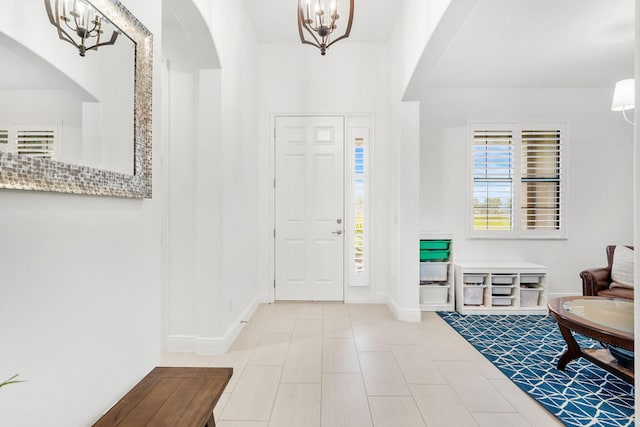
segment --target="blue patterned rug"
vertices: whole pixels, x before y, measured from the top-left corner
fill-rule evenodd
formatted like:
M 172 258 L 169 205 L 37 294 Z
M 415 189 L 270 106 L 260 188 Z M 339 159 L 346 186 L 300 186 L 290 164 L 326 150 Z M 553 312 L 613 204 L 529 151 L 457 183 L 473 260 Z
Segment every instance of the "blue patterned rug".
M 454 312 L 438 312 L 440 316 L 518 386 L 568 426 L 634 426 L 634 387 L 582 358 L 570 362 L 564 372 L 556 369 L 558 358 L 566 348 L 566 344 L 559 331 L 556 322 L 550 315 L 464 315 Z M 599 343 L 583 336 L 575 335 L 581 347 L 600 347 Z

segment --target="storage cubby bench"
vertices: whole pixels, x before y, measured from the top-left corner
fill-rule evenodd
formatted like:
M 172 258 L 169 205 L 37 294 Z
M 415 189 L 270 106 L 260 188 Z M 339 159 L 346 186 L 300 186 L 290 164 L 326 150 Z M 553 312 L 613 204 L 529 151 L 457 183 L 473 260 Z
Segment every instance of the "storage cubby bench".
M 463 314 L 547 314 L 547 276 L 548 270 L 546 266 L 523 261 L 461 261 L 455 263 L 456 310 Z

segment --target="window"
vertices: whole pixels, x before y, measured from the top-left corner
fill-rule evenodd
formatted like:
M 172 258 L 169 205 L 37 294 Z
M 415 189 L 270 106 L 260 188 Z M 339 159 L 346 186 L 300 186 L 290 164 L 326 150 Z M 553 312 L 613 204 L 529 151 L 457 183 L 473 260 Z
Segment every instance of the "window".
M 14 123 L 0 124 L 0 151 L 8 152 L 36 158 L 47 159 L 55 159 L 55 154 L 56 140 L 58 124 L 42 124 Z
M 354 215 L 353 219 L 354 223 L 354 267 L 356 272 L 364 272 L 365 250 L 364 230 L 365 178 L 364 145 L 364 138 L 358 137 L 354 139 L 354 192 L 353 209 Z
M 7 129 L 0 129 L 0 151 L 8 151 L 9 135 L 9 133 Z
M 468 126 L 469 130 L 471 167 L 471 218 L 469 222 L 470 237 L 504 238 L 566 238 L 563 214 L 563 150 L 565 143 L 564 125 L 484 124 L 473 123 Z
M 353 286 L 369 286 L 370 247 L 369 238 L 370 234 L 369 211 L 369 174 L 370 168 L 369 164 L 370 152 L 370 130 L 368 123 L 360 121 L 356 123 L 351 121 L 348 132 L 348 158 L 349 183 L 348 198 L 349 202 L 347 207 L 348 219 L 347 223 L 350 229 L 347 242 L 348 252 L 348 285 Z
M 49 129 L 50 130 L 17 130 L 17 153 L 21 155 L 25 155 L 36 158 L 47 159 L 53 159 L 55 134 L 53 130 Z

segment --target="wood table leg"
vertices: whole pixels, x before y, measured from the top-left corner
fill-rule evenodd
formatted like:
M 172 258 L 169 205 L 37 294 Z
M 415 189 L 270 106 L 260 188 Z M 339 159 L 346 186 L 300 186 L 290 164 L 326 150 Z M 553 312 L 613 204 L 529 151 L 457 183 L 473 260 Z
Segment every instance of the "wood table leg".
M 215 427 L 215 422 L 213 412 L 212 412 L 209 418 L 209 419 L 206 424 L 205 427 Z
M 564 369 L 568 363 L 582 356 L 582 352 L 578 344 L 570 330 L 566 327 L 558 323 L 558 326 L 561 333 L 568 346 L 567 350 L 562 354 L 558 362 L 557 367 L 560 370 L 564 370 Z

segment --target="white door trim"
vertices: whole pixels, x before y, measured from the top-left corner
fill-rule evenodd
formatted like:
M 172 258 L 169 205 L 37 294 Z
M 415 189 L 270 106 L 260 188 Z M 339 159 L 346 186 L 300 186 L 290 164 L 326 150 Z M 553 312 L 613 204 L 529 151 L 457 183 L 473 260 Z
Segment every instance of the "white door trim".
M 308 113 L 274 112 L 269 114 L 268 128 L 262 130 L 267 133 L 269 143 L 268 156 L 268 174 L 271 183 L 268 187 L 267 201 L 268 215 L 267 221 L 269 228 L 263 232 L 268 233 L 268 250 L 266 264 L 267 269 L 266 274 L 267 289 L 261 292 L 261 301 L 265 303 L 275 303 L 274 283 L 275 279 L 275 239 L 274 235 L 275 225 L 275 192 L 274 183 L 276 174 L 275 163 L 275 135 L 276 117 L 343 117 L 345 125 L 344 129 L 345 137 L 345 151 L 347 146 L 348 126 L 355 123 L 371 125 L 371 165 L 375 164 L 376 116 L 374 112 L 356 112 Z M 351 298 L 345 276 L 344 302 L 370 302 L 385 303 L 386 294 L 379 296 L 374 288 L 374 280 L 369 280 L 369 286 L 366 290 L 367 296 Z M 375 253 L 375 230 L 370 235 L 370 252 L 372 267 L 369 273 L 372 278 L 375 274 L 375 265 L 373 261 Z M 371 190 L 371 214 L 369 220 L 371 225 L 375 224 L 375 191 Z M 375 188 L 375 173 L 369 175 L 371 189 Z M 348 251 L 345 247 L 344 255 L 345 260 L 343 265 L 348 266 Z M 345 183 L 348 178 L 345 174 Z M 345 165 L 347 160 L 345 152 Z M 345 204 L 345 214 L 347 209 Z

